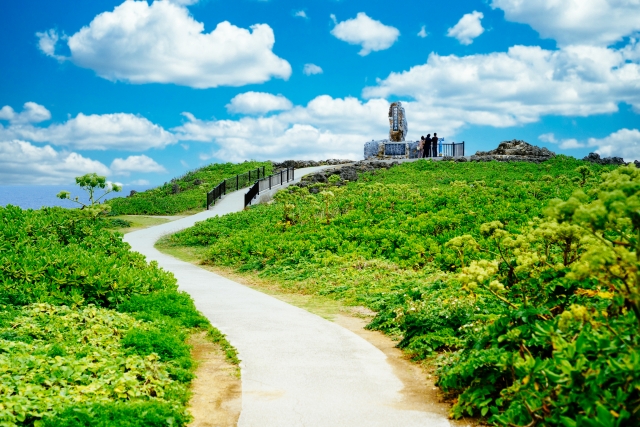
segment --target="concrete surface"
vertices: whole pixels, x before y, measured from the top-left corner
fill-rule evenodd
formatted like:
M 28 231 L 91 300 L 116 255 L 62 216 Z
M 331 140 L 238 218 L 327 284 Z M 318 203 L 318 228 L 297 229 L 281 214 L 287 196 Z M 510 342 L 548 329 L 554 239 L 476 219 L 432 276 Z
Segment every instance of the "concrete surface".
M 238 425 L 242 427 L 308 427 L 421 426 L 444 427 L 450 425 L 446 419 L 438 415 L 406 408 L 401 392 L 403 384 L 394 374 L 383 353 L 367 341 L 342 327 L 304 310 L 190 264 L 161 253 L 154 248 L 154 244 L 161 236 L 179 231 L 207 218 L 242 210 L 246 189 L 225 196 L 209 211 L 125 235 L 124 240 L 131 244 L 132 249 L 145 255 L 149 261 L 156 260 L 162 268 L 172 272 L 178 280 L 180 288 L 192 296 L 198 309 L 222 332 L 239 352 L 242 380 L 242 410 Z M 297 169 L 297 181 L 305 174 L 317 172 L 325 167 Z

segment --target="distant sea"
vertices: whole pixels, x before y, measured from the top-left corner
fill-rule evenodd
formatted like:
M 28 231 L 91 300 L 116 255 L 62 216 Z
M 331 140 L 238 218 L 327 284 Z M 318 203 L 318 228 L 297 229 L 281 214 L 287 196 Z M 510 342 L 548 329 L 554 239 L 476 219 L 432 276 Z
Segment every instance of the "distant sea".
M 67 208 L 73 208 L 81 206 L 71 201 L 58 199 L 56 195 L 62 190 L 70 191 L 72 197 L 78 196 L 80 201 L 87 203 L 86 193 L 76 186 L 72 185 L 8 185 L 6 186 L 0 186 L 0 206 L 12 205 L 21 207 L 23 209 L 38 209 L 42 207 L 60 206 Z M 124 186 L 121 192 L 114 192 L 107 195 L 100 201 L 116 197 L 124 197 L 129 195 L 131 190 L 143 191 L 153 187 L 149 186 L 135 186 Z M 98 196 L 102 194 L 102 191 L 98 191 Z

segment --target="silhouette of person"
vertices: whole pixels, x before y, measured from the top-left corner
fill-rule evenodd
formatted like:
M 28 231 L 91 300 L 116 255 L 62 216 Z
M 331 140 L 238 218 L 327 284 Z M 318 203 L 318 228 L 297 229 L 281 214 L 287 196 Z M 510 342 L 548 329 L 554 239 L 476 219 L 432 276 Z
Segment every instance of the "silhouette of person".
M 426 159 L 426 157 L 430 157 L 431 142 L 431 138 L 430 135 L 432 134 L 427 134 L 424 145 L 423 150 L 423 155 Z
M 437 133 L 434 133 L 434 135 L 431 141 L 432 148 L 431 149 L 433 158 L 438 156 L 438 140 Z

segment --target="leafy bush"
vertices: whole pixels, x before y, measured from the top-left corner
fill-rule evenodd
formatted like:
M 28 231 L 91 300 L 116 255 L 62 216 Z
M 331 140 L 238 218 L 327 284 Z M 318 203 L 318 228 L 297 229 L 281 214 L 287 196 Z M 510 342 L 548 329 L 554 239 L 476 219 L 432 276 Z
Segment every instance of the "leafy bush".
M 107 201 L 110 206 L 112 215 L 172 215 L 195 209 L 202 209 L 206 207 L 206 194 L 223 180 L 264 166 L 267 175 L 271 173 L 272 167 L 271 162 L 259 162 L 252 161 L 236 164 L 230 163 L 212 164 L 190 172 L 161 186 L 123 198 L 114 198 Z
M 71 405 L 100 402 L 107 403 L 154 399 L 176 405 L 184 404 L 187 393 L 186 385 L 170 378 L 171 361 L 152 353 L 141 355 L 127 353 L 122 345 L 122 336 L 129 331 L 148 331 L 153 328 L 150 324 L 136 320 L 128 315 L 93 306 L 75 309 L 44 304 L 33 304 L 13 312 L 14 318 L 0 326 L 0 355 L 0 394 L 2 398 L 0 408 L 0 424 L 5 425 L 30 425 L 44 415 L 57 412 Z
M 130 251 L 130 246 L 122 241 L 122 237 L 103 229 L 104 220 L 88 218 L 82 212 L 57 208 L 45 208 L 41 210 L 22 210 L 18 207 L 8 206 L 0 208 L 0 304 L 22 305 L 38 302 L 69 305 L 94 304 L 105 307 L 114 307 L 134 294 L 147 294 L 157 290 L 176 289 L 176 280 L 172 275 L 158 268 L 155 262 L 148 264 L 141 254 Z
M 189 418 L 181 411 L 169 404 L 156 401 L 147 401 L 145 402 L 119 403 L 84 405 L 78 405 L 70 406 L 60 413 L 53 416 L 46 417 L 41 424 L 41 427 L 111 427 L 115 426 L 122 427 L 169 427 L 185 425 Z
M 441 367 L 439 384 L 446 390 L 461 395 L 453 409 L 454 414 L 492 414 L 491 421 L 504 425 L 538 423 L 542 425 L 633 426 L 640 420 L 640 286 L 638 280 L 640 245 L 640 171 L 633 166 L 619 169 L 607 174 L 593 201 L 579 190 L 566 201 L 553 200 L 544 218 L 516 235 L 504 231 L 500 222 L 487 223 L 480 229 L 489 237 L 491 260 L 474 261 L 459 274 L 469 293 L 481 293 L 496 300 L 496 320 L 482 327 L 482 333 L 468 339 L 464 349 L 446 359 Z

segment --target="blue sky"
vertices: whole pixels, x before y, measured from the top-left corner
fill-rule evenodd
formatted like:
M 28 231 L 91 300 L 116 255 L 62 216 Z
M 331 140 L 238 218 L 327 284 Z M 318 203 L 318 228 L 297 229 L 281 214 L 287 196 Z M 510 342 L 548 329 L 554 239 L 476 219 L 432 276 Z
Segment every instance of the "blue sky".
M 350 0 L 274 0 L 70 1 L 21 0 L 0 5 L 0 161 L 0 184 L 59 184 L 72 182 L 74 176 L 94 171 L 126 184 L 157 184 L 204 164 L 223 161 L 346 158 L 361 159 L 364 142 L 388 136 L 387 104 L 400 99 L 406 107 L 410 141 L 435 131 L 449 141 L 466 141 L 468 153 L 494 148 L 500 141 L 517 138 L 580 158 L 591 151 L 640 160 L 640 2 L 633 0 L 476 0 L 445 2 L 409 0 L 397 3 Z

